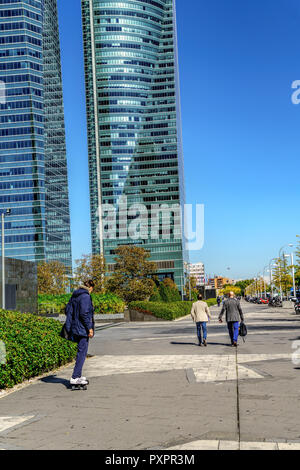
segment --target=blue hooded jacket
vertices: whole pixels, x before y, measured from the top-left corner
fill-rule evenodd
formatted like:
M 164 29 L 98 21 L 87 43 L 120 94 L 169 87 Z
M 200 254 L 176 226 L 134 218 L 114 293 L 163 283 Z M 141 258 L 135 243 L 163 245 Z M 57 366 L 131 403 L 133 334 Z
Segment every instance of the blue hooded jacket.
M 66 308 L 66 329 L 70 336 L 76 335 L 78 336 L 89 337 L 89 329 L 94 329 L 94 310 L 91 297 L 87 288 L 80 287 L 79 289 L 75 290 Z

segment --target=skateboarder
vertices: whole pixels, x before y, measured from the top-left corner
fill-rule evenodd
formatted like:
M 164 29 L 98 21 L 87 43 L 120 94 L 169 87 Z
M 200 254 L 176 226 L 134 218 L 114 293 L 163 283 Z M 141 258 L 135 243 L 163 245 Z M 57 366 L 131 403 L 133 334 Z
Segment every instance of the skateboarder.
M 88 383 L 87 379 L 82 376 L 82 370 L 87 354 L 89 341 L 94 335 L 94 311 L 91 296 L 94 287 L 94 283 L 92 280 L 88 280 L 76 290 L 74 292 L 66 308 L 66 313 L 67 317 L 66 322 L 66 329 L 73 341 L 78 344 L 78 350 L 74 369 L 70 383 L 74 387 L 85 387 Z

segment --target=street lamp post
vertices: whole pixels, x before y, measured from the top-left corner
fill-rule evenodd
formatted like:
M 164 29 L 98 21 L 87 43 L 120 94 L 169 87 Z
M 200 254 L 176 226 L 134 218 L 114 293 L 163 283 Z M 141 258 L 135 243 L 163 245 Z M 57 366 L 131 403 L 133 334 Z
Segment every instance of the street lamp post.
M 7 209 L 1 213 L 1 220 L 2 230 L 1 234 L 2 242 L 2 309 L 5 309 L 5 215 L 9 215 L 12 211 L 9 209 Z
M 257 278 L 259 282 L 258 286 L 260 297 L 262 297 L 261 284 L 260 272 L 257 274 Z
M 271 265 L 272 261 L 276 261 L 276 258 L 274 258 L 270 260 L 269 265 L 270 279 L 270 283 L 272 295 L 272 299 L 273 297 L 273 286 L 272 271 L 272 266 L 275 266 L 273 265 L 275 264 Z
M 5 309 L 5 238 L 4 219 L 4 211 L 1 215 L 2 225 L 2 234 L 1 232 L 2 238 L 2 309 Z
M 280 281 L 280 288 L 281 302 L 283 299 L 282 292 L 281 275 L 280 262 L 281 256 L 281 252 L 286 246 L 293 247 L 294 245 L 290 243 L 288 244 L 286 244 L 280 248 L 279 253 L 279 265 Z M 284 252 L 283 254 L 283 259 L 284 257 Z
M 266 300 L 267 297 L 266 288 L 265 275 L 265 271 L 268 266 L 269 265 L 266 265 L 263 270 L 263 278 L 264 290 L 264 294 Z
M 295 278 L 294 260 L 294 254 L 292 253 L 290 254 L 286 254 L 285 257 L 288 258 L 286 257 L 291 257 L 292 274 L 293 284 L 293 296 L 296 297 L 296 293 Z

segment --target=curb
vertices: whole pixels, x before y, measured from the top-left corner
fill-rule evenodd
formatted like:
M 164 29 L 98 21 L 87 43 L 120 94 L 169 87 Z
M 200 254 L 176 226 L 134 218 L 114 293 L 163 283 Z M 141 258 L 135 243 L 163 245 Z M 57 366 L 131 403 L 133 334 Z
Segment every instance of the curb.
M 75 359 L 67 364 L 64 365 L 58 368 L 48 371 L 43 374 L 39 376 L 34 377 L 19 384 L 18 384 L 11 388 L 0 390 L 0 399 L 5 397 L 11 394 L 21 390 L 37 382 L 41 379 L 45 377 L 49 376 L 64 369 L 69 367 L 75 364 Z
M 106 324 L 102 326 L 99 323 L 98 326 L 96 321 L 95 325 L 95 332 L 98 331 L 99 331 L 110 328 L 117 326 L 122 325 L 127 322 L 122 321 L 124 322 L 112 323 Z

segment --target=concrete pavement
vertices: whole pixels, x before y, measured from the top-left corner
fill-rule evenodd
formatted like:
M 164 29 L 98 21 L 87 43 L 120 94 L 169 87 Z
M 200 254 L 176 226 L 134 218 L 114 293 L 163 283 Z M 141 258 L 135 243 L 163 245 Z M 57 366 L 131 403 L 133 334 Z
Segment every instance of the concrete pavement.
M 295 341 L 299 340 L 299 319 L 290 311 L 243 303 L 249 333 L 244 344 L 241 339 L 238 351 L 230 346 L 226 326 L 217 322 L 218 307 L 212 308 L 214 319 L 208 326 L 208 348 L 198 348 L 194 325 L 190 319 L 173 322 L 123 324 L 97 332 L 88 352 L 94 356 L 87 360 L 84 373 L 91 380 L 87 391 L 73 392 L 67 388 L 73 367 L 65 368 L 36 382 L 25 388 L 0 399 L 0 448 L 9 449 L 143 449 L 264 448 L 289 449 L 300 448 L 300 413 L 299 408 L 300 366 L 295 355 L 300 347 Z

